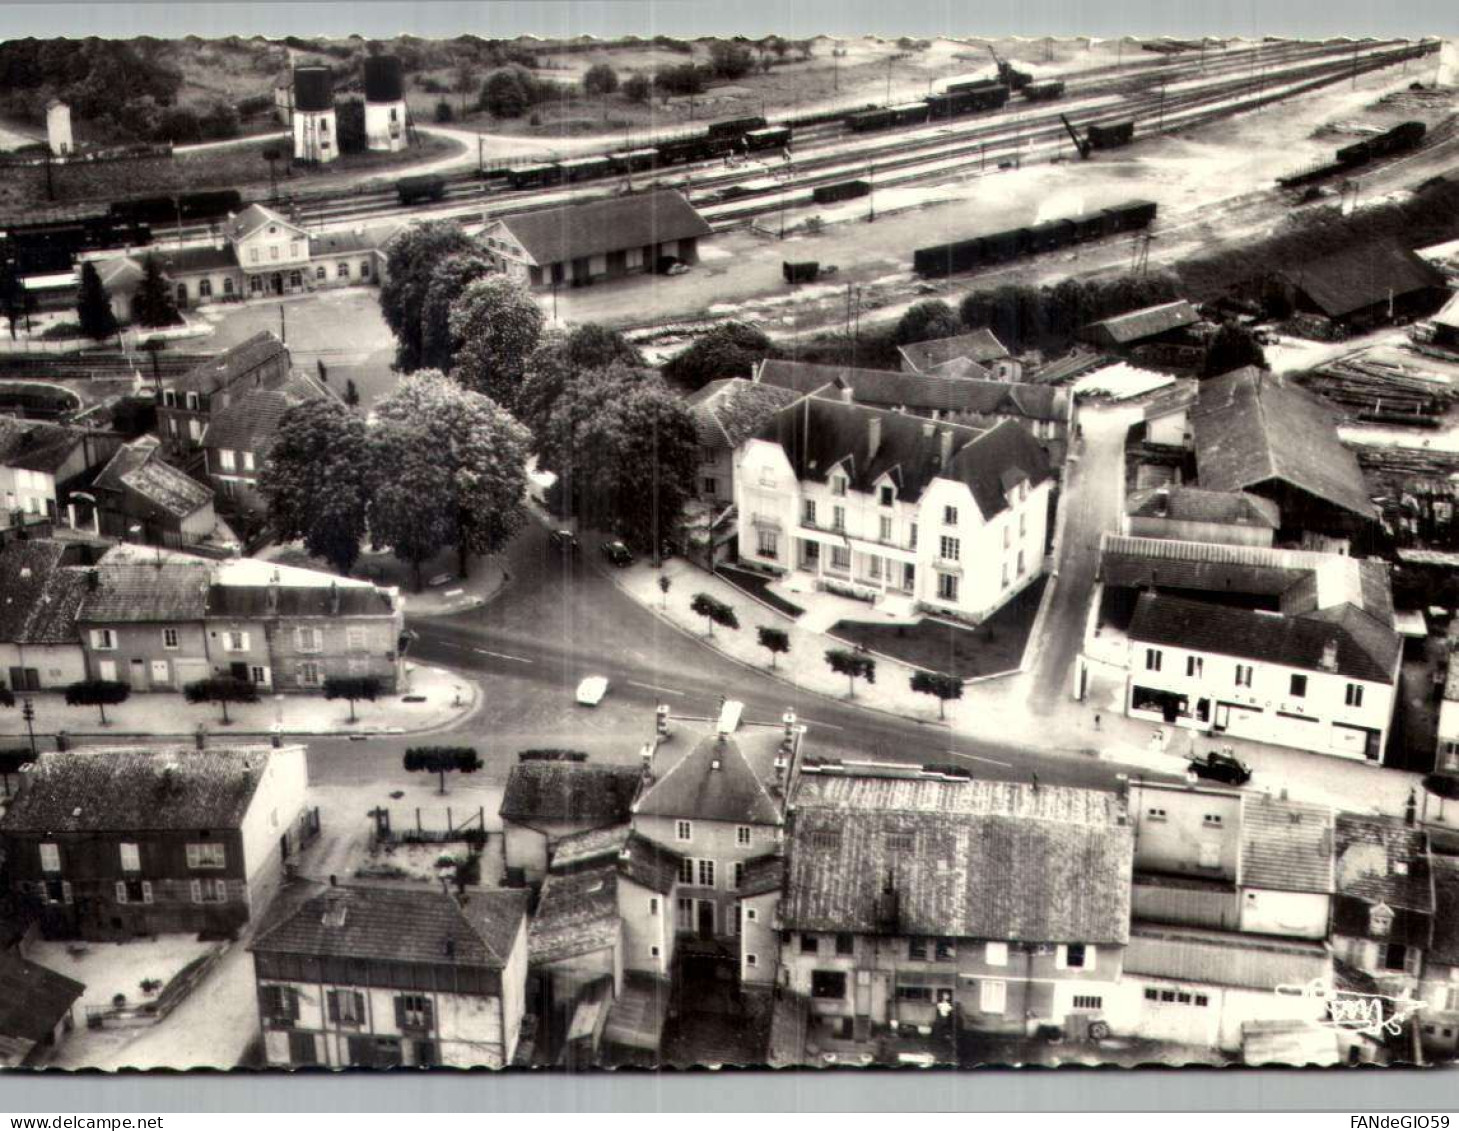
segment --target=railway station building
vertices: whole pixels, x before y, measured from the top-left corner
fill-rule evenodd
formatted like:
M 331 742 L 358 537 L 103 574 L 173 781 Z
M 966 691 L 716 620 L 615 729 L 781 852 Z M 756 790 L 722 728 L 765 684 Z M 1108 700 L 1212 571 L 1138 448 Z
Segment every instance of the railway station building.
M 665 190 L 499 217 L 489 223 L 482 237 L 488 257 L 508 277 L 532 287 L 580 286 L 637 273 L 653 273 L 665 258 L 692 265 L 698 261 L 698 240 L 711 234 L 710 226 L 678 191 Z

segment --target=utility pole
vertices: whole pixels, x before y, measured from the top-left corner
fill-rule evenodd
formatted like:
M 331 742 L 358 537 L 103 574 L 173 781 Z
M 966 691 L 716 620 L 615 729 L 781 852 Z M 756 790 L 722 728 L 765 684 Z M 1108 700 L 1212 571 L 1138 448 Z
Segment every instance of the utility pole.
M 48 145 L 44 159 L 44 164 L 46 179 L 46 183 L 47 197 L 48 201 L 55 202 L 54 181 L 53 183 L 52 155 Z
M 874 205 L 874 165 L 869 163 L 867 169 L 867 174 L 869 190 L 868 193 L 869 209 L 868 222 L 874 222 L 876 217 Z
M 1163 122 L 1165 105 L 1166 83 L 1166 79 L 1162 76 L 1159 107 L 1159 115 L 1157 132 L 1163 133 Z
M 889 56 L 887 63 L 886 102 L 887 107 L 891 105 L 891 86 L 892 60 Z
M 36 739 L 34 729 L 35 710 L 31 699 L 27 697 L 23 700 L 22 717 L 26 724 L 31 752 L 33 758 L 37 757 Z
M 652 560 L 653 568 L 657 569 L 661 567 L 661 547 L 659 527 L 659 492 L 658 483 L 659 477 L 658 434 L 658 406 L 655 402 L 652 432 L 653 468 L 651 487 L 652 527 Z M 711 530 L 711 542 L 713 541 L 713 531 Z
M 286 309 L 285 305 L 281 303 L 279 308 L 280 318 L 280 342 L 286 344 L 287 340 L 286 331 Z

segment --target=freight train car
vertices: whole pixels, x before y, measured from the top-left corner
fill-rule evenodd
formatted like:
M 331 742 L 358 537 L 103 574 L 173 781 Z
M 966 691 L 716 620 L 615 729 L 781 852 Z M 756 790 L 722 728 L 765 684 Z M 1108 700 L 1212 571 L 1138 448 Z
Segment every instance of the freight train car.
M 1421 143 L 1426 132 L 1425 123 L 1410 120 L 1378 136 L 1338 149 L 1335 156 L 1338 164 L 1344 166 L 1361 165 L 1374 158 L 1414 149 Z
M 109 209 L 109 215 L 121 222 L 161 225 L 172 223 L 193 223 L 219 220 L 243 207 L 241 194 L 236 190 L 215 190 L 113 202 Z
M 766 129 L 767 123 L 763 116 L 750 116 L 710 124 L 708 128 L 708 136 L 738 138 L 750 132 Z
M 579 158 L 567 160 L 558 163 L 562 179 L 569 183 L 576 183 L 580 181 L 599 178 L 608 175 L 612 170 L 611 158 L 605 155 Z
M 547 187 L 561 183 L 563 174 L 559 165 L 548 163 L 540 163 L 512 168 L 507 171 L 508 186 L 512 189 Z
M 1113 207 L 1022 228 L 974 237 L 948 244 L 919 249 L 914 252 L 914 272 L 925 277 L 939 277 L 977 269 L 1123 232 L 1143 230 L 1154 220 L 1157 210 L 1155 202 L 1136 200 Z
M 618 173 L 645 171 L 653 169 L 658 162 L 658 149 L 646 148 L 637 150 L 619 152 L 608 155 L 612 171 Z
M 1000 108 L 1008 102 L 1009 88 L 1000 84 L 992 84 L 974 89 L 966 89 L 929 96 L 926 101 L 931 119 L 939 119 L 960 116 L 965 114 Z
M 868 195 L 871 191 L 871 183 L 863 180 L 854 180 L 830 185 L 816 186 L 812 192 L 813 202 L 819 204 L 835 203 Z
M 845 119 L 846 126 L 854 132 L 864 132 L 872 130 L 925 123 L 929 119 L 930 109 L 928 100 L 921 101 L 854 114 Z
M 693 137 L 664 143 L 657 147 L 660 164 L 668 165 L 681 162 L 685 163 L 721 157 L 733 152 L 739 147 L 739 135 L 722 135 Z
M 1022 94 L 1025 99 L 1032 102 L 1057 100 L 1065 94 L 1065 82 L 1061 80 L 1049 80 L 1040 82 L 1032 83 L 1023 88 Z
M 437 175 L 421 175 L 401 178 L 396 184 L 397 195 L 402 206 L 431 201 L 438 201 L 444 198 L 446 190 L 446 182 L 444 177 Z
M 129 221 L 119 221 L 103 214 L 66 220 L 9 225 L 0 230 L 0 261 L 12 265 L 18 275 L 62 273 L 71 269 L 78 255 L 88 252 L 146 246 L 153 241 L 150 226 Z
M 1115 148 L 1132 143 L 1134 131 L 1134 121 L 1128 121 L 1107 125 L 1090 125 L 1086 131 L 1088 143 L 1091 149 L 1098 150 Z
M 790 145 L 792 133 L 790 127 L 773 127 L 748 132 L 742 136 L 746 150 L 755 151 L 780 148 L 786 148 Z

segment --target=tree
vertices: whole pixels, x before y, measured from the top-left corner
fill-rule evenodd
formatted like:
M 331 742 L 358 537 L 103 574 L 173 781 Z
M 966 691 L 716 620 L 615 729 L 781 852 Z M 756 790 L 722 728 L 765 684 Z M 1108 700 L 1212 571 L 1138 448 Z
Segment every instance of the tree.
M 434 121 L 438 124 L 448 124 L 454 121 L 455 117 L 454 109 L 448 100 L 442 98 L 437 103 L 434 109 Z
M 541 309 L 525 288 L 500 274 L 472 281 L 450 306 L 449 324 L 455 363 L 450 374 L 467 388 L 486 394 L 505 407 L 513 407 L 527 360 L 539 344 L 545 320 Z
M 790 639 L 788 634 L 785 630 L 771 626 L 758 626 L 757 632 L 759 645 L 771 653 L 772 670 L 776 667 L 776 658 L 778 654 L 787 654 L 790 650 Z
M 893 339 L 897 346 L 955 336 L 962 332 L 962 325 L 953 309 L 943 300 L 926 300 L 913 304 L 900 318 L 893 333 Z
M 16 702 L 14 694 L 9 688 L 0 685 L 0 707 L 7 708 L 13 708 Z
M 665 574 L 661 574 L 658 579 L 657 583 L 662 595 L 661 607 L 666 609 L 667 603 L 667 597 L 670 591 L 672 584 L 671 578 Z
M 163 327 L 177 324 L 181 321 L 170 287 L 155 256 L 149 254 L 144 261 L 144 272 L 133 301 L 134 320 L 140 325 L 146 327 Z
M 869 683 L 875 683 L 876 662 L 857 649 L 829 649 L 825 654 L 826 661 L 833 671 L 848 676 L 850 687 L 849 697 L 854 698 L 856 678 L 863 678 Z
M 437 440 L 417 424 L 390 421 L 376 428 L 370 448 L 368 509 L 366 514 L 373 548 L 386 548 L 413 569 L 415 592 L 419 592 L 423 586 L 422 566 L 454 542 L 455 528 L 452 487 L 446 463 L 432 449 Z
M 366 151 L 368 144 L 365 117 L 365 107 L 363 101 L 357 98 L 347 98 L 339 101 L 336 105 L 336 139 L 340 154 L 358 154 Z
M 647 364 L 640 351 L 617 332 L 589 323 L 577 327 L 567 333 L 557 330 L 548 331 L 528 360 L 517 395 L 514 414 L 531 432 L 535 449 L 540 446 L 558 399 L 571 378 L 586 371 L 607 369 L 616 363 L 628 368 L 643 369 Z
M 713 380 L 731 377 L 750 377 L 756 365 L 765 358 L 777 356 L 777 351 L 768 337 L 760 330 L 740 322 L 723 322 L 667 362 L 661 369 L 665 379 L 690 391 L 695 391 Z
M 357 386 L 352 378 L 347 378 L 344 396 L 344 403 L 351 408 L 357 408 L 360 403 L 360 396 Z
M 558 398 L 538 446 L 539 465 L 556 473 L 568 507 L 587 527 L 618 530 L 627 542 L 644 551 L 655 552 L 660 539 L 676 530 L 691 493 L 698 457 L 697 430 L 684 405 L 658 377 L 617 365 L 604 370 L 587 371 L 572 378 Z
M 534 76 L 522 66 L 512 66 L 492 72 L 484 82 L 478 105 L 493 116 L 500 118 L 517 118 L 523 116 L 540 98 L 539 84 Z
M 945 701 L 961 699 L 963 694 L 963 684 L 961 680 L 951 675 L 918 670 L 910 678 L 910 685 L 913 692 L 936 696 L 939 702 L 939 719 L 945 718 Z
M 281 417 L 273 444 L 259 473 L 258 488 L 267 505 L 270 525 L 279 538 L 286 540 L 302 539 L 307 551 L 328 561 L 339 573 L 347 575 L 358 559 L 361 542 L 366 535 L 369 494 L 368 472 L 371 468 L 371 440 L 363 417 L 330 398 L 292 405 Z
M 468 554 L 483 556 L 499 553 L 526 522 L 527 464 L 530 434 L 492 399 L 464 388 L 435 370 L 422 370 L 405 378 L 398 387 L 375 407 L 378 420 L 418 431 L 430 437 L 429 455 L 443 467 L 446 496 L 431 503 L 444 508 L 451 518 L 453 542 L 457 546 L 460 576 L 468 575 Z
M 381 679 L 375 676 L 346 676 L 344 677 L 327 677 L 324 682 L 323 693 L 326 700 L 344 699 L 349 703 L 350 715 L 348 722 L 356 722 L 355 704 L 358 701 L 375 702 L 383 690 Z
M 1246 366 L 1255 366 L 1263 370 L 1269 368 L 1263 349 L 1249 329 L 1232 324 L 1224 324 L 1217 331 L 1208 345 L 1203 364 L 1203 376 L 1212 377 Z
M 617 75 L 612 66 L 606 63 L 597 63 L 588 69 L 583 78 L 582 82 L 584 93 L 591 97 L 600 97 L 615 92 L 619 85 Z
M 105 705 L 120 705 L 129 698 L 131 688 L 128 684 L 117 681 L 97 679 L 91 679 L 72 683 L 65 688 L 66 703 L 71 706 L 95 706 L 99 708 L 101 724 L 106 725 Z
M 88 260 L 83 264 L 77 302 L 78 320 L 82 334 L 96 341 L 102 341 L 116 334 L 118 328 L 108 293 L 102 283 L 94 262 Z
M 754 67 L 754 55 L 747 46 L 730 41 L 715 40 L 710 43 L 709 51 L 711 68 L 717 77 L 731 81 L 736 80 L 748 74 Z
M 420 314 L 420 368 L 430 368 L 448 372 L 454 367 L 454 344 L 450 324 L 451 309 L 469 285 L 491 274 L 493 269 L 489 260 L 477 250 L 450 255 L 436 265 L 423 297 Z
M 626 99 L 635 103 L 643 103 L 648 101 L 652 91 L 652 82 L 648 77 L 642 74 L 634 74 L 624 81 L 621 87 L 621 92 Z
M 0 264 L 0 311 L 6 319 L 11 339 L 16 340 L 18 324 L 24 319 L 29 330 L 28 316 L 33 304 L 32 294 L 25 287 L 13 263 L 8 260 Z
M 245 704 L 258 702 L 258 691 L 256 685 L 247 680 L 228 677 L 213 677 L 184 684 L 183 692 L 187 702 L 195 704 L 202 703 L 216 703 L 221 706 L 223 724 L 230 723 L 228 708 L 229 703 Z
M 437 269 L 450 255 L 477 252 L 477 245 L 454 221 L 431 221 L 407 229 L 391 242 L 382 286 L 378 294 L 382 315 L 397 340 L 395 367 L 405 374 L 422 367 L 423 337 L 422 313 L 427 294 Z
M 736 631 L 739 627 L 739 623 L 732 607 L 705 593 L 697 593 L 691 601 L 691 611 L 707 620 L 708 635 L 713 636 L 713 626 L 717 624 Z
M 482 768 L 483 763 L 476 749 L 469 747 L 415 747 L 405 750 L 403 765 L 407 772 L 436 773 L 439 778 L 439 793 L 446 794 L 445 774 L 453 772 L 472 773 Z

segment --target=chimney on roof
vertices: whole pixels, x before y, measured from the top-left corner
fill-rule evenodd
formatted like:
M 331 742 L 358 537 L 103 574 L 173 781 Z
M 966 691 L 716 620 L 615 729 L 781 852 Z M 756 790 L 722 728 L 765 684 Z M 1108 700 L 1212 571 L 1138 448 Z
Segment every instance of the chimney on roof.
M 943 429 L 939 435 L 939 468 L 945 469 L 950 462 L 952 451 L 953 434 L 951 429 Z
M 1167 487 L 1161 487 L 1157 489 L 1155 496 L 1155 512 L 1158 517 L 1167 517 L 1169 512 L 1169 491 Z
M 936 426 L 934 421 L 929 418 L 924 418 L 922 425 L 922 435 L 926 438 L 931 438 L 935 432 Z
M 839 387 L 840 399 L 842 403 L 847 404 L 853 403 L 854 397 L 854 391 L 851 385 L 843 381 L 839 381 Z
M 1332 672 L 1337 671 L 1338 647 L 1337 639 L 1329 639 L 1324 643 L 1323 650 L 1319 665 L 1323 671 Z
M 879 417 L 873 416 L 868 422 L 868 463 L 875 458 L 879 449 L 881 441 L 881 427 L 882 423 Z
M 99 586 L 99 571 L 95 568 L 86 570 L 86 579 L 87 589 L 93 592 L 98 590 Z
M 330 615 L 337 616 L 340 611 L 340 595 L 338 583 L 332 581 L 330 587 Z
M 1405 815 L 1404 820 L 1406 826 L 1412 827 L 1416 826 L 1417 811 L 1416 792 L 1411 788 L 1405 807 Z
M 711 770 L 716 771 L 720 770 L 722 766 L 723 753 L 725 744 L 725 736 L 721 733 L 717 738 L 716 743 L 710 765 Z

